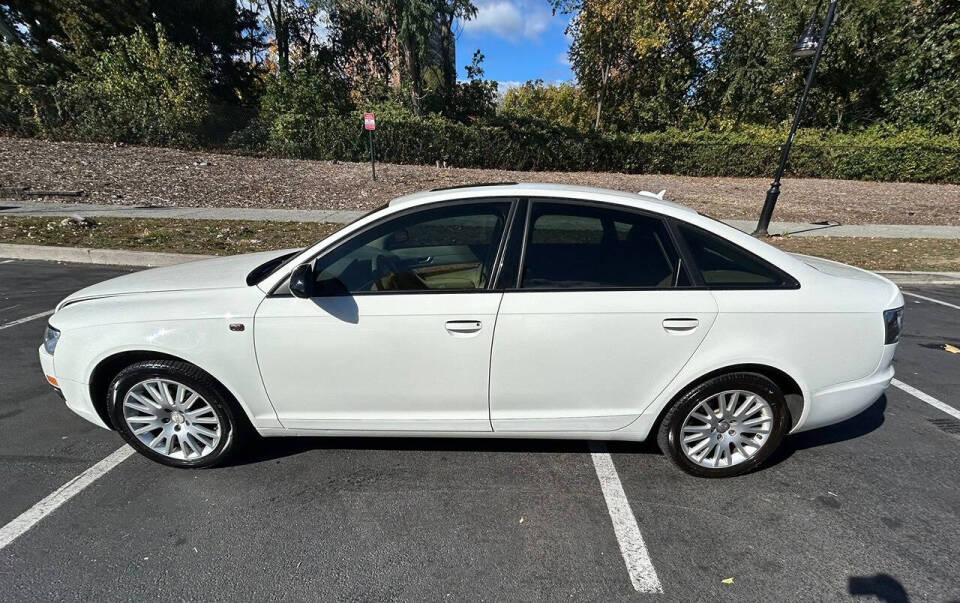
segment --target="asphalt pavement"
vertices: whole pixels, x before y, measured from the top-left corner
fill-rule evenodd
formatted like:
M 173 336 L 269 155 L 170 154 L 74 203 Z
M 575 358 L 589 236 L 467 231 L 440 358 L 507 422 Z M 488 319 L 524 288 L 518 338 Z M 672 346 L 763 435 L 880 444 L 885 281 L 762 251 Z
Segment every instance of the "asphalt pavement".
M 742 477 L 707 481 L 682 474 L 650 444 L 608 444 L 613 463 L 663 592 L 645 595 L 635 592 L 588 445 L 582 442 L 493 440 L 292 438 L 262 440 L 230 466 L 198 472 L 166 468 L 133 454 L 0 549 L 0 601 L 83 600 L 536 600 L 767 601 L 771 600 L 960 601 L 960 420 L 895 387 L 863 414 L 839 425 L 792 436 L 764 469 Z M 0 262 L 0 526 L 4 526 L 122 446 L 122 439 L 73 415 L 45 383 L 36 357 L 45 318 L 22 320 L 48 311 L 69 292 L 131 269 L 25 261 Z M 897 356 L 897 380 L 960 410 L 960 355 L 944 351 L 944 343 L 960 347 L 960 288 L 904 286 L 905 290 L 949 305 L 907 296 L 904 335 Z

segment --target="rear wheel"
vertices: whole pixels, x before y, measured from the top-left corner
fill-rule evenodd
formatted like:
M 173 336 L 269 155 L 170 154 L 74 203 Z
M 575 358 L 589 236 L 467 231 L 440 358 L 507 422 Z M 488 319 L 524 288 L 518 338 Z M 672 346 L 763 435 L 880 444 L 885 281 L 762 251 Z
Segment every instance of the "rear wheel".
M 195 366 L 181 361 L 156 360 L 136 363 L 122 370 L 113 380 L 108 391 L 113 423 L 122 436 L 140 453 L 156 461 L 170 466 L 199 468 L 213 466 L 226 460 L 235 447 L 238 423 L 237 418 L 220 385 L 209 375 Z
M 728 477 L 748 472 L 763 463 L 779 445 L 787 431 L 789 414 L 782 391 L 773 381 L 757 373 L 733 373 L 713 378 L 694 388 L 679 399 L 663 418 L 658 434 L 658 444 L 665 454 L 686 473 L 701 477 Z

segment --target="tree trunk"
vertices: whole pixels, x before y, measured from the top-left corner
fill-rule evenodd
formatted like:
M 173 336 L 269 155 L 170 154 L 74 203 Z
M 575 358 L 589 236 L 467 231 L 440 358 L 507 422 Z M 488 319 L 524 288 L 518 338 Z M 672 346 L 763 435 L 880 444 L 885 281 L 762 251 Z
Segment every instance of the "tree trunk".
M 601 86 L 598 96 L 596 115 L 594 127 L 594 131 L 599 131 L 601 119 L 602 108 L 607 86 L 610 68 L 609 61 L 602 67 Z
M 409 34 L 405 40 L 403 51 L 409 77 L 411 84 L 411 106 L 415 114 L 419 115 L 422 113 L 421 100 L 423 95 L 422 90 L 422 77 L 419 59 L 415 42 Z
M 440 59 L 442 71 L 445 104 L 448 109 L 452 105 L 456 83 L 455 48 L 455 42 L 452 30 L 452 24 L 454 17 L 454 13 L 443 10 L 440 15 L 441 27 L 440 36 L 440 47 L 442 55 Z
M 289 23 L 284 13 L 283 0 L 268 0 L 267 5 L 270 17 L 274 27 L 275 32 L 278 60 L 278 68 L 281 73 L 287 73 L 289 70 Z

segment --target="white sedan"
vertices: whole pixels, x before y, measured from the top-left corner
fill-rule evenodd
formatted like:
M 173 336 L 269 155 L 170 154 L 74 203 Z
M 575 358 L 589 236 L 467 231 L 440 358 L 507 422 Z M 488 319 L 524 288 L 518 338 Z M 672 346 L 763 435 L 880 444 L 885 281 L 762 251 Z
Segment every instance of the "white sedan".
M 58 304 L 39 352 L 44 373 L 72 410 L 97 425 L 118 431 L 137 451 L 158 462 L 179 467 L 205 467 L 226 461 L 248 435 L 446 436 L 556 438 L 641 441 L 654 436 L 666 455 L 687 473 L 708 477 L 732 476 L 753 469 L 770 455 L 786 435 L 839 422 L 864 410 L 883 394 L 894 374 L 892 362 L 900 332 L 903 299 L 896 285 L 874 274 L 831 261 L 791 255 L 692 210 L 648 195 L 568 186 L 512 183 L 440 190 L 398 198 L 307 249 L 219 258 L 129 274 L 78 291 Z

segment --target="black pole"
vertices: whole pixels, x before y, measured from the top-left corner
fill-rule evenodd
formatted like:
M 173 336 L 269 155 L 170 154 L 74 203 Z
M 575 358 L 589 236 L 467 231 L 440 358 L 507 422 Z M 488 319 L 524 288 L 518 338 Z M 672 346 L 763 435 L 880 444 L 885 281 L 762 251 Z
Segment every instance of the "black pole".
M 374 146 L 373 129 L 368 130 L 369 139 L 370 157 L 371 161 L 372 177 L 375 182 L 377 180 L 375 168 L 375 153 Z
M 780 193 L 781 180 L 806 102 L 822 52 L 825 46 L 834 17 L 837 0 L 831 0 L 823 25 L 822 36 L 814 57 L 787 141 L 782 148 L 778 167 L 773 181 L 767 192 L 766 197 L 756 229 L 751 235 L 758 237 L 768 236 L 768 229 L 776 203 Z

